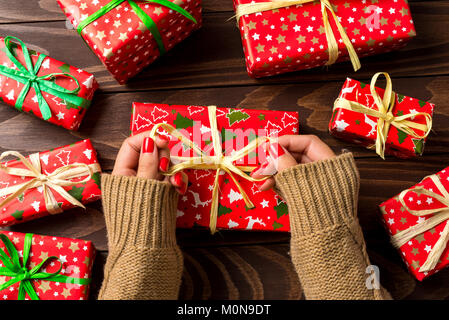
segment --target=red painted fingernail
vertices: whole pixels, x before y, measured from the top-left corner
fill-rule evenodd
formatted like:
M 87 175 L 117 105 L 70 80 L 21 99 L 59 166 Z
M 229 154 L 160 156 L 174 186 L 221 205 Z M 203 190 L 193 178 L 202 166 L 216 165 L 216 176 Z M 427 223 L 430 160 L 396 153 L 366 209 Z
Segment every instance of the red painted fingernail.
M 166 172 L 168 168 L 169 164 L 169 159 L 166 157 L 161 157 L 160 160 L 159 165 L 159 169 L 164 172 Z
M 187 185 L 184 181 L 182 177 L 182 176 L 181 172 L 177 172 L 174 177 L 175 183 L 177 186 L 181 195 L 185 194 L 187 190 Z
M 269 163 L 267 162 L 263 162 L 265 163 L 261 164 L 253 170 L 250 174 L 250 176 L 252 176 L 257 172 L 267 167 Z
M 269 151 L 271 156 L 275 159 L 285 154 L 285 152 L 281 145 L 278 144 L 278 143 L 274 143 L 270 145 L 270 149 Z
M 165 141 L 170 141 L 171 140 L 170 137 L 169 137 L 165 135 L 159 134 L 159 136 L 158 134 L 159 138 Z
M 154 140 L 152 138 L 148 137 L 146 137 L 143 142 L 142 151 L 144 153 L 152 153 L 154 150 Z

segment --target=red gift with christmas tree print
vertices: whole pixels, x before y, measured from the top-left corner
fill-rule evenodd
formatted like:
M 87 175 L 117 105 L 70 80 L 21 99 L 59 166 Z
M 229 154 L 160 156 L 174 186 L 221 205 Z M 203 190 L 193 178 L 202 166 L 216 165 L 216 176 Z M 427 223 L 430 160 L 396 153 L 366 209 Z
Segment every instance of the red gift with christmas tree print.
M 92 267 L 96 252 L 92 242 L 75 239 L 2 231 L 0 235 L 0 299 L 6 300 L 87 300 L 89 292 L 89 285 L 91 281 Z
M 0 99 L 7 104 L 11 105 L 21 111 L 30 113 L 49 122 L 71 130 L 77 130 L 90 104 L 98 85 L 93 75 L 87 72 L 51 58 L 41 53 L 28 49 L 20 39 L 13 37 L 0 38 Z
M 0 163 L 0 227 L 3 227 L 28 221 L 52 214 L 56 214 L 74 207 L 79 206 L 84 208 L 83 204 L 98 200 L 101 196 L 100 185 L 100 175 L 101 169 L 97 159 L 96 152 L 92 146 L 90 140 L 84 140 L 76 143 L 44 152 L 31 154 L 27 158 L 15 151 L 6 151 L 1 154 L 0 161 L 11 156 L 18 159 Z
M 248 173 L 267 160 L 267 153 L 263 146 L 258 144 L 260 140 L 274 138 L 278 136 L 298 133 L 298 114 L 294 112 L 190 106 L 143 103 L 134 103 L 131 124 L 132 135 L 149 130 L 169 137 L 172 162 L 175 168 L 177 163 L 174 159 L 178 157 L 193 161 L 198 149 L 210 166 L 208 170 L 201 166 L 188 168 L 183 170 L 188 176 L 189 181 L 187 192 L 179 198 L 177 216 L 177 227 L 188 228 L 198 226 L 215 228 L 214 221 L 218 229 L 233 229 L 289 231 L 289 221 L 286 203 L 272 190 L 260 192 L 257 182 L 249 180 L 247 176 L 236 174 L 240 170 Z M 219 172 L 217 181 L 216 160 L 225 167 Z M 177 134 L 167 129 L 168 125 L 176 129 Z M 236 166 L 235 171 L 229 170 L 230 163 Z M 217 186 L 217 198 L 212 197 Z M 253 204 L 252 208 L 248 205 L 249 201 Z M 227 161 L 220 157 L 220 152 Z M 217 216 L 210 216 L 215 212 Z
M 201 0 L 96 0 L 82 3 L 78 0 L 58 0 L 59 5 L 83 39 L 94 52 L 112 75 L 120 84 L 124 84 L 130 78 L 134 76 L 164 53 L 186 38 L 194 31 L 200 28 L 202 24 L 201 5 Z
M 342 61 L 351 60 L 356 71 L 360 66 L 357 56 L 360 58 L 399 49 L 405 46 L 410 39 L 416 35 L 415 30 L 407 0 L 384 0 L 375 2 L 355 0 L 326 0 L 316 1 L 312 0 L 284 1 L 277 2 L 265 0 L 233 0 L 242 40 L 247 69 L 250 76 L 255 77 L 262 77 L 327 65 Z
M 392 89 L 392 83 L 388 73 L 378 73 L 373 78 L 370 85 L 348 78 L 344 84 L 339 96 L 335 102 L 333 114 L 329 124 L 329 131 L 335 137 L 374 149 L 383 158 L 385 153 L 401 158 L 408 158 L 417 156 L 422 154 L 427 136 L 430 132 L 432 125 L 432 119 L 434 108 L 434 104 L 395 93 Z M 375 83 L 380 75 L 385 75 L 387 79 L 386 89 L 376 88 Z
M 391 237 L 393 245 L 400 250 L 402 258 L 413 275 L 420 281 L 446 267 L 449 263 L 449 249 L 447 245 L 449 241 L 449 167 L 437 173 L 426 177 L 416 185 L 403 191 L 398 195 L 382 203 L 380 209 L 383 215 L 383 221 Z

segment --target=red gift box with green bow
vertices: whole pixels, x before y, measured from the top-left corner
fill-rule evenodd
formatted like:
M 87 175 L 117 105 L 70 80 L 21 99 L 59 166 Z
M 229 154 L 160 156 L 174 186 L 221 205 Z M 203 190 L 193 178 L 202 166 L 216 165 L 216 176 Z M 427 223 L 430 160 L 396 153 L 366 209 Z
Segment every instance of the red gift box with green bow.
M 92 242 L 82 240 L 66 238 L 2 231 L 0 235 L 0 300 L 87 300 L 91 279 L 92 267 L 96 252 Z
M 153 62 L 159 57 L 189 36 L 193 31 L 199 29 L 202 23 L 201 8 L 201 0 L 98 0 L 81 2 L 77 0 L 58 0 L 59 5 L 77 31 L 117 81 L 122 84 Z
M 93 75 L 87 72 L 51 58 L 44 54 L 29 49 L 20 39 L 13 37 L 0 38 L 0 99 L 5 103 L 13 106 L 20 111 L 30 113 L 49 122 L 71 130 L 77 130 L 90 104 L 98 85 Z

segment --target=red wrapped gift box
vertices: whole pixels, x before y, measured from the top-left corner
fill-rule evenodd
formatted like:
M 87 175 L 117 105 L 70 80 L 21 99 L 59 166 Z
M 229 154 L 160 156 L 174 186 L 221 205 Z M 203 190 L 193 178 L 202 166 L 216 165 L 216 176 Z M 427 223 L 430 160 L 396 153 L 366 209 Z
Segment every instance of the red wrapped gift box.
M 71 130 L 77 130 L 90 104 L 98 85 L 93 75 L 87 72 L 51 58 L 37 52 L 28 49 L 33 67 L 29 68 L 23 51 L 22 44 L 19 39 L 11 37 L 4 38 L 0 38 L 0 74 L 0 97 L 2 101 L 17 108 L 22 111 L 30 113 L 49 122 Z M 45 101 L 41 101 L 32 84 L 29 91 L 24 91 L 27 81 L 31 76 L 30 69 L 33 70 L 36 66 L 40 58 L 43 59 L 38 70 L 35 74 L 38 78 L 53 74 L 57 75 L 43 80 L 39 84 L 42 96 Z M 49 108 L 49 118 L 45 119 L 45 113 L 43 114 L 41 109 L 46 103 Z M 56 90 L 51 91 L 44 85 L 50 83 L 50 87 L 54 84 L 60 87 Z M 69 94 L 61 94 L 61 91 L 68 90 L 76 91 L 79 86 L 79 91 Z M 18 63 L 14 63 L 8 56 L 8 50 L 14 56 Z M 21 105 L 17 106 L 21 93 L 25 97 Z M 11 77 L 6 74 L 13 72 L 20 80 Z M 27 72 L 21 72 L 20 68 L 24 68 Z M 9 44 L 9 48 L 5 44 L 5 39 Z M 65 73 L 64 77 L 61 73 Z M 29 74 L 28 78 L 25 76 Z
M 400 250 L 402 258 L 408 267 L 411 273 L 420 281 L 446 267 L 449 263 L 449 249 L 447 246 L 447 237 L 445 234 L 449 225 L 447 220 L 449 216 L 449 167 L 434 175 L 425 178 L 419 183 L 409 189 L 405 190 L 400 194 L 384 202 L 380 205 L 380 209 L 383 214 L 383 221 L 395 245 Z M 405 230 L 409 231 L 427 223 L 427 227 L 412 233 L 408 237 L 403 237 L 400 233 L 404 234 Z M 432 254 L 435 259 L 436 264 L 433 268 L 430 264 L 426 269 L 426 262 Z M 433 254 L 433 251 L 437 246 L 438 241 L 442 242 L 441 252 Z M 401 241 L 393 238 L 400 237 Z
M 124 2 L 86 26 L 81 34 L 83 38 L 109 71 L 120 84 L 124 83 L 158 58 L 161 54 L 154 32 L 149 30 L 128 1 Z M 195 23 L 179 13 L 163 5 L 149 1 L 141 1 L 137 0 L 134 2 L 154 23 L 153 27 L 159 31 L 164 50 L 168 51 L 178 43 L 182 41 L 194 31 L 202 27 L 201 0 L 190 0 L 186 1 L 174 0 L 168 1 L 180 6 L 193 16 L 197 23 Z M 89 16 L 91 16 L 106 5 L 118 1 L 104 0 L 99 0 L 84 2 L 77 0 L 58 0 L 59 5 L 76 28 Z
M 329 59 L 327 39 L 324 28 L 320 1 L 310 3 L 245 15 L 239 19 L 239 28 L 241 33 L 248 74 L 253 77 L 262 77 L 275 75 L 288 72 L 323 66 Z M 358 56 L 363 57 L 399 49 L 406 45 L 409 40 L 416 35 L 407 0 L 384 0 L 375 2 L 355 0 L 330 0 L 335 13 L 338 17 Z M 330 14 L 329 18 L 332 29 L 338 44 L 340 54 L 337 62 L 349 60 L 348 51 Z M 234 7 L 244 4 L 268 2 L 264 0 L 234 0 Z
M 38 171 L 50 177 L 63 167 L 81 170 L 77 173 L 71 174 L 67 171 L 52 177 L 66 180 L 74 183 L 63 187 L 70 197 L 84 204 L 100 199 L 101 195 L 100 186 L 100 168 L 95 151 L 92 146 L 90 140 L 84 140 L 74 144 L 31 155 L 27 159 L 33 158 L 41 165 Z M 22 185 L 36 179 L 30 176 L 22 176 L 14 174 L 9 174 L 6 170 L 14 168 L 20 168 L 29 170 L 22 161 L 16 160 L 1 163 L 0 174 L 0 227 L 16 224 L 53 214 L 75 207 L 75 204 L 68 201 L 59 190 L 54 189 L 51 185 L 46 188 L 48 193 L 52 193 L 54 206 L 45 196 L 44 186 L 40 185 L 35 186 L 31 185 L 29 189 L 22 192 L 5 204 L 6 198 L 14 195 L 14 186 Z M 89 170 L 88 165 L 92 173 L 89 179 Z
M 41 300 L 85 300 L 88 298 L 92 267 L 96 251 L 91 241 L 87 241 L 75 239 L 37 235 L 32 235 L 28 256 L 28 260 L 24 266 L 29 271 L 30 271 L 44 261 L 47 261 L 37 271 L 57 275 L 57 277 L 45 279 L 38 279 L 34 278 L 15 283 L 9 286 L 5 284 L 16 277 L 6 276 L 0 269 L 0 286 L 8 287 L 0 291 L 0 298 L 3 300 L 17 300 L 19 297 L 19 287 L 21 283 L 28 282 L 31 287 L 31 295 L 36 294 L 37 298 Z M 27 236 L 29 241 L 31 236 L 23 233 L 2 231 L 0 234 L 6 235 L 12 245 L 20 257 L 19 264 L 23 266 L 25 257 L 27 253 L 25 244 Z M 3 239 L 0 240 L 0 250 L 7 252 Z M 27 291 L 24 300 L 34 299 Z M 5 263 L 0 258 L 0 266 L 5 268 Z M 18 276 L 22 270 L 19 269 Z M 61 271 L 57 271 L 61 266 Z
M 237 177 L 240 184 L 255 206 L 253 209 L 246 208 L 242 195 L 227 172 L 219 176 L 219 202 L 217 228 L 226 229 L 237 229 L 283 231 L 289 231 L 289 221 L 286 203 L 272 190 L 262 192 L 258 188 L 256 183 Z M 294 112 L 264 110 L 217 108 L 217 114 L 216 118 L 218 130 L 221 134 L 223 152 L 225 156 L 241 149 L 256 137 L 267 136 L 278 136 L 298 133 L 298 114 Z M 186 137 L 193 140 L 203 151 L 212 150 L 211 129 L 207 107 L 201 106 L 188 106 L 142 103 L 134 103 L 131 124 L 132 135 L 145 131 L 151 130 L 154 125 L 161 122 L 174 125 Z M 187 193 L 179 198 L 177 217 L 177 227 L 188 228 L 195 226 L 209 227 L 212 192 L 215 176 L 215 170 L 185 169 L 189 179 Z M 257 149 L 238 161 L 238 165 L 255 167 L 266 159 L 266 154 Z M 191 156 L 189 147 L 179 142 L 176 138 L 172 137 L 169 145 L 172 156 Z M 168 134 L 161 128 L 157 133 Z
M 376 141 L 378 135 L 377 130 L 377 126 L 378 118 L 356 111 L 337 108 L 336 107 L 329 124 L 329 130 L 332 135 L 341 139 L 368 147 L 372 146 Z M 393 155 L 400 158 L 408 158 L 423 154 L 426 138 L 416 138 L 412 136 L 392 125 L 391 125 L 386 138 L 385 149 L 385 154 Z M 339 97 L 351 101 L 357 102 L 371 109 L 375 110 L 379 109 L 375 102 L 370 89 L 370 85 L 351 79 L 347 78 L 340 93 Z M 418 113 L 426 113 L 433 116 L 434 104 L 402 95 L 396 94 L 395 104 L 392 111 L 394 116 L 400 116 Z M 426 119 L 421 116 L 417 116 L 409 120 L 419 124 L 426 124 Z M 384 96 L 385 90 L 376 87 L 376 91 L 381 98 Z M 423 134 L 422 130 L 415 130 L 416 133 Z

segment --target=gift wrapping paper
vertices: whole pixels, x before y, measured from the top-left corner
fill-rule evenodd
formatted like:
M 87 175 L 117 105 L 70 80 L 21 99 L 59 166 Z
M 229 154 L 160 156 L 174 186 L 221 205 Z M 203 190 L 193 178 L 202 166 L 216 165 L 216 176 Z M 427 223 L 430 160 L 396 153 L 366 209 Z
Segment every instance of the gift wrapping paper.
M 238 189 L 227 173 L 223 173 L 220 177 L 219 192 L 219 203 L 217 229 L 235 229 L 285 231 L 289 231 L 289 223 L 287 205 L 273 190 L 265 191 L 260 191 L 255 183 L 235 176 L 255 206 L 252 210 L 245 207 L 245 203 Z M 217 108 L 217 123 L 221 136 L 224 155 L 229 155 L 235 150 L 239 150 L 258 136 L 278 136 L 298 133 L 299 116 L 297 112 L 290 112 L 263 110 L 222 108 Z M 212 149 L 210 123 L 206 106 L 190 106 L 144 103 L 134 103 L 131 124 L 131 133 L 135 134 L 150 130 L 156 123 L 165 122 L 174 126 L 190 139 L 194 138 L 195 143 L 205 152 Z M 197 226 L 209 227 L 212 192 L 215 176 L 215 170 L 188 169 L 183 171 L 188 175 L 189 181 L 187 192 L 179 198 L 177 216 L 177 227 L 184 228 L 189 228 Z M 260 151 L 261 147 L 236 162 L 243 166 L 259 166 L 266 158 L 266 152 Z M 195 154 L 175 138 L 171 137 L 169 145 L 172 156 L 194 156 Z M 161 127 L 157 133 L 168 135 Z
M 42 76 L 54 73 L 67 73 L 73 76 L 78 80 L 80 89 L 76 95 L 85 99 L 83 105 L 76 105 L 64 100 L 49 93 L 42 92 L 44 98 L 50 107 L 52 116 L 47 121 L 70 130 L 76 130 L 78 129 L 85 114 L 91 103 L 94 93 L 98 87 L 98 85 L 93 75 L 85 71 L 54 59 L 50 57 L 46 57 L 37 73 L 37 76 Z M 24 86 L 25 85 L 4 75 L 0 74 L 0 100 L 9 105 L 14 106 L 18 97 Z M 42 116 L 34 89 L 31 88 L 25 98 L 22 111 L 33 114 L 41 119 Z M 77 86 L 76 82 L 72 79 L 67 77 L 57 76 L 53 81 L 58 85 L 69 90 L 75 90 Z M 17 68 L 6 55 L 4 38 L 0 38 L 0 64 L 16 69 Z M 15 56 L 22 65 L 26 66 L 22 50 L 22 48 L 14 43 L 13 48 Z M 33 65 L 35 65 L 41 53 L 29 49 Z
M 42 187 L 29 189 L 15 199 L 0 208 L 0 227 L 8 226 L 40 218 L 50 214 L 46 208 Z M 77 163 L 90 164 L 98 163 L 97 155 L 89 139 L 72 144 L 47 151 L 39 153 L 42 172 L 51 173 L 59 167 Z M 78 184 L 73 186 L 63 187 L 69 194 L 79 201 L 84 204 L 95 201 L 101 198 L 100 183 L 100 172 L 96 172 L 88 182 Z M 0 189 L 27 182 L 33 178 L 30 177 L 21 177 L 7 174 L 0 169 Z M 63 211 L 75 207 L 65 199 L 57 192 L 52 190 L 54 197 Z M 21 161 L 16 160 L 12 160 L 4 163 L 7 167 L 22 168 L 26 168 Z M 82 181 L 85 177 L 73 178 L 72 181 Z M 0 197 L 0 202 L 7 197 Z
M 324 28 L 320 1 L 247 15 L 241 17 L 238 25 L 240 29 L 247 69 L 250 76 L 257 78 L 322 66 L 328 61 L 328 45 Z M 334 10 L 352 43 L 359 58 L 400 49 L 416 34 L 407 0 L 362 1 L 358 0 L 330 0 Z M 340 55 L 337 62 L 349 59 L 348 52 L 335 25 L 334 21 L 330 19 L 331 26 L 339 46 Z M 234 0 L 234 7 L 241 4 L 265 2 L 263 0 Z
M 126 0 L 117 7 L 87 26 L 82 33 L 83 39 L 98 57 L 113 76 L 120 84 L 124 84 L 130 78 L 134 76 L 147 66 L 154 62 L 161 55 L 153 36 L 133 10 Z M 162 5 L 141 1 L 136 1 L 139 7 L 156 23 L 167 51 L 186 38 L 194 31 L 200 28 L 202 23 L 201 6 L 201 0 L 169 0 L 189 12 L 197 20 L 196 24 L 180 14 Z M 111 0 L 98 0 L 81 2 L 77 0 L 58 0 L 59 5 L 76 29 L 81 21 L 109 3 Z
M 329 131 L 334 136 L 347 141 L 367 147 L 371 146 L 375 143 L 377 136 L 377 118 L 354 111 L 341 109 L 336 109 L 333 114 L 329 124 Z M 387 136 L 385 154 L 389 154 L 401 158 L 409 158 L 422 154 L 426 139 L 417 139 L 412 137 L 391 125 Z M 339 97 L 352 101 L 358 102 L 372 109 L 378 110 L 370 91 L 370 85 L 348 78 L 347 78 L 340 93 Z M 411 113 L 424 112 L 433 116 L 434 104 L 399 94 L 396 94 L 396 99 L 394 108 L 392 111 L 394 116 L 406 115 Z M 426 124 L 424 117 L 411 118 L 411 120 L 418 123 Z M 376 87 L 376 91 L 382 98 L 385 90 Z M 421 135 L 423 132 L 419 130 L 414 130 Z
M 58 257 L 60 262 L 56 259 L 52 259 L 45 263 L 40 271 L 50 273 L 57 272 L 61 261 L 62 265 L 62 269 L 59 274 L 75 278 L 82 278 L 87 279 L 91 278 L 92 267 L 96 252 L 95 248 L 91 241 L 41 235 L 34 234 L 32 240 L 31 253 L 26 267 L 30 270 L 47 258 L 53 256 Z M 87 300 L 89 293 L 89 285 L 74 284 L 41 280 L 32 280 L 32 284 L 40 300 Z M 17 232 L 1 231 L 0 233 L 5 234 L 11 241 L 19 253 L 23 251 L 25 234 Z M 0 291 L 0 299 L 5 300 L 17 300 L 19 283 L 16 283 L 8 288 Z M 5 276 L 0 276 L 0 285 L 11 279 L 11 277 Z M 4 244 L 0 241 L 0 248 L 6 252 Z M 0 260 L 0 266 L 4 266 Z M 25 299 L 29 300 L 28 294 Z
M 420 272 L 419 270 L 426 260 L 431 250 L 440 237 L 440 234 L 448 222 L 444 221 L 428 231 L 418 235 L 399 248 L 403 260 L 406 264 L 412 274 L 420 281 L 446 267 L 449 263 L 449 247 L 446 248 L 434 270 L 427 272 Z M 423 222 L 433 216 L 433 214 L 419 217 L 410 213 L 402 205 L 398 199 L 398 195 L 380 204 L 380 208 L 384 224 L 391 236 L 401 231 Z M 405 204 L 412 210 L 428 210 L 441 208 L 445 206 L 436 199 L 423 194 L 418 195 L 412 190 L 417 186 L 421 186 L 426 189 L 441 195 L 441 193 L 430 178 L 426 178 L 418 184 L 410 188 L 404 197 Z M 437 173 L 440 181 L 446 190 L 449 190 L 449 167 Z

